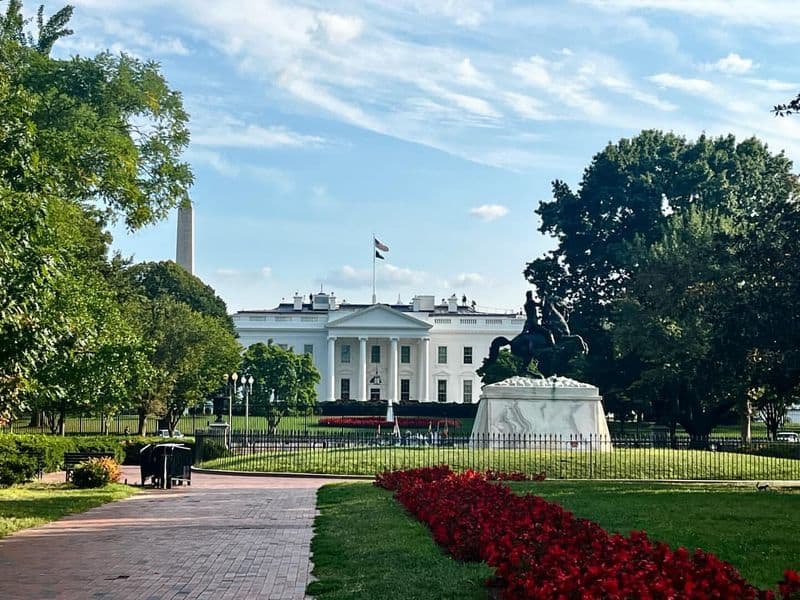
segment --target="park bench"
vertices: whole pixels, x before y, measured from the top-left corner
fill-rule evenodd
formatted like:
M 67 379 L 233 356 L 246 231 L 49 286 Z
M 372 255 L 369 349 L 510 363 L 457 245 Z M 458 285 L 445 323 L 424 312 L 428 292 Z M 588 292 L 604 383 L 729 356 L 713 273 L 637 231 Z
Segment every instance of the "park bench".
M 114 452 L 64 452 L 65 481 L 69 482 L 73 471 L 77 465 L 92 458 L 115 458 Z

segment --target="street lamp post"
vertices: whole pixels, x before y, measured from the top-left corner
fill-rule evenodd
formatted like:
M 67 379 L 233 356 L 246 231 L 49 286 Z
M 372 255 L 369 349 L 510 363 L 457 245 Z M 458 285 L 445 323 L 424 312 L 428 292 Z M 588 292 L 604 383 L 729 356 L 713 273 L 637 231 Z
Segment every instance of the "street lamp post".
M 237 390 L 236 383 L 239 377 L 237 373 L 235 372 L 229 375 L 225 374 L 224 376 L 228 389 L 229 408 L 228 435 L 228 446 L 231 447 L 232 437 L 232 407 L 233 399 Z
M 245 445 L 248 445 L 249 435 L 249 399 L 252 394 L 253 386 L 255 380 L 252 375 L 244 375 L 242 378 L 242 388 L 244 393 L 245 405 Z

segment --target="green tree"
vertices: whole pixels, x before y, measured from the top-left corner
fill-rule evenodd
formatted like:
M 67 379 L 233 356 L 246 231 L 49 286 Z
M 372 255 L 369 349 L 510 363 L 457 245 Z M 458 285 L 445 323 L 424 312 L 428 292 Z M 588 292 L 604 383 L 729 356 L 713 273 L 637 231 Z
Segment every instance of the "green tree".
M 524 376 L 541 377 L 533 360 L 527 369 L 521 359 L 515 356 L 507 349 L 504 349 L 499 352 L 495 362 L 487 366 L 488 357 L 483 359 L 483 364 L 476 372 L 481 379 L 483 385 L 487 385 L 498 382 L 511 377 L 520 375 Z
M 235 332 L 233 321 L 228 313 L 225 302 L 215 293 L 214 289 L 173 261 L 164 261 L 160 262 L 148 262 L 135 264 L 126 269 L 125 273 L 133 285 L 150 300 L 167 297 L 186 304 L 192 309 L 205 315 L 219 319 L 231 332 Z
M 560 180 L 553 183 L 554 199 L 539 206 L 543 232 L 557 237 L 558 248 L 526 266 L 525 276 L 547 295 L 562 298 L 572 306 L 571 328 L 585 337 L 591 349 L 582 376 L 600 387 L 607 404 L 623 403 L 628 391 L 650 396 L 661 395 L 655 406 L 668 405 L 669 385 L 649 371 L 654 357 L 640 354 L 644 345 L 635 343 L 634 332 L 626 332 L 627 341 L 620 343 L 618 317 L 627 316 L 627 323 L 636 325 L 634 314 L 645 295 L 640 287 L 638 297 L 629 296 L 644 263 L 656 273 L 669 267 L 669 260 L 647 255 L 653 245 L 665 241 L 674 214 L 681 218 L 688 210 L 715 211 L 714 221 L 735 223 L 735 234 L 725 236 L 715 248 L 734 247 L 747 240 L 747 234 L 762 225 L 767 212 L 789 204 L 799 188 L 787 157 L 773 154 L 758 140 L 748 139 L 737 143 L 733 136 L 710 138 L 703 136 L 694 141 L 656 131 L 646 131 L 632 139 L 610 144 L 591 161 L 576 193 Z M 716 324 L 727 318 L 728 327 L 720 327 L 739 343 L 746 337 L 734 307 L 742 302 L 729 281 L 720 280 L 705 300 L 730 303 Z M 703 431 L 724 414 L 730 396 L 717 388 L 709 401 L 717 402 L 720 410 L 684 411 L 690 430 Z M 671 317 L 704 307 L 693 297 L 694 305 L 669 307 Z M 679 330 L 696 332 L 698 348 L 704 348 L 702 322 L 694 329 L 684 322 Z M 656 298 L 650 298 L 643 308 L 657 319 Z M 724 260 L 727 276 L 741 273 L 741 268 L 728 268 L 739 260 Z M 713 347 L 722 352 L 745 349 L 729 342 Z M 730 363 L 730 355 L 716 355 L 715 360 Z M 737 378 L 729 379 L 731 394 L 739 384 Z M 702 262 L 706 258 L 698 251 L 693 256 Z
M 186 202 L 192 173 L 179 156 L 188 143 L 187 117 L 179 94 L 168 87 L 156 64 L 121 55 L 102 54 L 94 58 L 52 59 L 49 54 L 54 42 L 72 32 L 66 27 L 73 10 L 67 6 L 47 20 L 39 9 L 37 37 L 26 33 L 19 0 L 11 0 L 0 20 L 0 334 L 0 419 L 11 417 L 23 408 L 25 399 L 63 396 L 66 385 L 49 385 L 41 378 L 59 364 L 66 368 L 70 360 L 84 362 L 70 372 L 106 368 L 113 357 L 123 360 L 128 354 L 111 350 L 127 343 L 96 322 L 81 330 L 92 319 L 79 303 L 56 297 L 59 290 L 70 290 L 68 297 L 91 299 L 108 293 L 107 234 L 102 233 L 108 221 L 123 218 L 131 230 L 164 217 L 169 209 Z M 83 381 L 90 381 L 89 372 L 84 372 Z
M 282 417 L 287 413 L 313 406 L 317 399 L 316 385 L 320 380 L 320 375 L 313 363 L 311 356 L 306 354 L 298 355 L 292 351 L 273 344 L 255 343 L 244 352 L 242 366 L 243 373 L 252 375 L 256 382 L 254 388 L 254 402 L 261 402 L 266 406 L 270 433 L 274 433 Z

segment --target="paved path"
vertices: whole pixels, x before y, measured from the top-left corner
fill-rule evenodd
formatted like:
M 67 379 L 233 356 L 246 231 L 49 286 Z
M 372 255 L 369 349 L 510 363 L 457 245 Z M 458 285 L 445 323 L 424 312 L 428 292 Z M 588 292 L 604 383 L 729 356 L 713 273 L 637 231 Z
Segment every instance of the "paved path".
M 41 600 L 52 599 L 186 600 L 191 599 L 304 599 L 311 566 L 309 556 L 317 488 L 327 481 L 320 479 L 245 477 L 194 475 L 192 486 L 165 491 L 150 491 L 36 528 L 24 530 L 0 541 L 0 598 Z M 131 482 L 138 479 L 135 470 L 124 473 Z

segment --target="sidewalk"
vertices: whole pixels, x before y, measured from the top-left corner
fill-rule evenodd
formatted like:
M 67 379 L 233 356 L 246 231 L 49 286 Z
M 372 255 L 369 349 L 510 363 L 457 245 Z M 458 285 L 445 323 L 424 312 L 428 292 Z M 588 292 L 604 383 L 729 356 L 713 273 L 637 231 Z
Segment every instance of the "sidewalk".
M 136 600 L 205 599 L 303 599 L 311 568 L 310 549 L 317 488 L 329 481 L 323 479 L 248 477 L 194 474 L 191 487 L 179 487 L 164 491 L 150 491 L 39 527 L 21 531 L 0 541 L 0 598 L 31 599 L 103 599 Z M 130 483 L 138 480 L 138 471 L 124 471 Z M 49 478 L 63 482 L 63 474 L 53 474 Z

